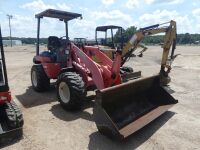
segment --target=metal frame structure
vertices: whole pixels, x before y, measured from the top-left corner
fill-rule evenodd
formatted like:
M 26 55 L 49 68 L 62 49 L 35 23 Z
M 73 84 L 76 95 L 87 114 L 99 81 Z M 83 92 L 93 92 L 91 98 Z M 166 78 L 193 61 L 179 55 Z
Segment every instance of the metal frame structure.
M 121 83 L 121 78 L 119 73 L 120 71 L 121 58 L 120 54 L 116 55 L 116 60 L 113 61 L 101 52 L 99 51 L 98 47 L 84 47 L 88 50 L 84 52 L 80 49 L 74 44 L 74 43 L 70 42 L 68 44 L 68 48 L 65 48 L 68 50 L 68 54 L 65 56 L 70 58 L 65 61 L 67 62 L 62 62 L 65 67 L 66 68 L 70 68 L 74 65 L 76 70 L 79 70 L 84 77 L 86 85 L 94 84 L 100 89 L 111 86 L 115 83 L 117 84 Z M 57 79 L 58 75 L 62 73 L 63 68 L 61 64 L 61 62 L 53 62 L 48 58 L 50 57 L 40 56 L 39 53 L 39 43 L 40 23 L 40 19 L 44 17 L 47 17 L 56 18 L 60 20 L 65 22 L 66 26 L 66 35 L 68 35 L 68 31 L 67 24 L 68 21 L 77 18 L 82 18 L 82 14 L 73 13 L 57 10 L 48 9 L 48 10 L 42 12 L 36 15 L 35 15 L 38 20 L 38 41 L 36 51 L 36 55 L 34 58 L 34 64 L 42 64 L 43 67 L 46 74 L 49 79 Z M 98 64 L 92 60 L 93 55 L 94 55 L 100 60 L 103 62 L 103 65 Z M 92 74 L 92 79 L 88 76 L 87 71 L 88 73 L 88 68 Z M 108 66 L 109 69 L 106 69 L 104 66 Z M 80 67 L 80 66 L 84 66 L 85 67 Z M 103 69 L 98 69 L 101 68 Z M 112 78 L 110 77 L 113 76 Z
M 23 131 L 22 127 L 23 125 L 23 117 L 21 116 L 20 115 L 21 112 L 17 106 L 12 99 L 11 94 L 11 93 L 9 90 L 8 80 L 7 75 L 5 58 L 3 44 L 2 40 L 1 27 L 0 28 L 0 49 L 1 53 L 0 64 L 0 77 L 2 82 L 0 85 L 0 148 L 4 147 L 5 145 L 10 144 L 11 141 L 19 139 L 22 137 Z M 15 125 L 14 127 L 12 123 L 12 127 L 10 124 L 11 121 L 8 119 L 13 116 L 16 115 Z M 9 113 L 6 112 L 9 110 Z M 20 120 L 20 121 L 18 120 L 19 118 Z
M 5 58 L 3 44 L 2 40 L 1 27 L 0 28 L 0 48 L 1 52 L 0 65 L 1 68 L 0 69 L 2 69 L 2 76 L 4 80 L 4 85 L 1 85 L 0 88 L 0 92 L 4 92 L 9 90 L 8 81 L 6 67 Z
M 66 30 L 66 37 L 68 40 L 68 21 L 72 20 L 73 19 L 78 18 L 82 19 L 82 15 L 81 14 L 69 12 L 57 10 L 52 9 L 48 9 L 40 13 L 35 15 L 35 16 L 38 20 L 37 27 L 37 40 L 36 51 L 36 55 L 39 55 L 39 47 L 40 31 L 40 22 L 41 18 L 45 17 L 56 18 L 60 20 L 60 21 L 64 21 Z
M 114 46 L 114 38 L 113 31 L 114 29 L 118 29 L 118 30 L 120 33 L 121 41 L 120 39 L 121 43 L 120 42 L 121 46 L 122 49 L 123 45 L 123 40 L 122 31 L 122 27 L 120 26 L 110 25 L 106 25 L 108 26 L 100 26 L 96 27 L 95 34 L 95 38 L 97 45 L 98 43 L 98 37 L 97 39 L 98 34 L 96 33 L 101 32 L 105 32 L 105 40 L 107 44 L 107 31 L 110 30 L 111 30 L 111 37 L 112 43 Z
M 129 58 L 131 53 L 137 49 L 137 47 L 142 40 L 146 37 L 152 35 L 158 34 L 161 33 L 165 33 L 164 38 L 164 43 L 162 47 L 163 48 L 163 52 L 161 64 L 161 68 L 165 68 L 166 66 L 170 71 L 171 67 L 171 64 L 167 64 L 167 61 L 170 50 L 171 47 L 171 50 L 170 61 L 173 60 L 174 54 L 176 47 L 176 39 L 177 35 L 176 26 L 176 22 L 172 20 L 170 21 L 165 23 L 153 25 L 148 27 L 142 28 L 139 29 L 131 38 L 124 47 L 123 50 L 123 54 L 122 52 L 123 59 L 122 64 L 124 64 Z

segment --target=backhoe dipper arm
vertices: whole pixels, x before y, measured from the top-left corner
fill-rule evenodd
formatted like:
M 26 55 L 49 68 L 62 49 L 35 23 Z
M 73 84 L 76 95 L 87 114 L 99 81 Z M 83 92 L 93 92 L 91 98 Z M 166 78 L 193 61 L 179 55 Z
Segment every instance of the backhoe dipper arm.
M 168 72 L 169 73 L 171 68 L 171 64 L 176 46 L 176 22 L 172 20 L 171 21 L 166 23 L 160 24 L 155 25 L 143 28 L 142 28 L 134 34 L 128 43 L 124 46 L 122 56 L 122 65 L 125 63 L 132 53 L 134 51 L 135 51 L 138 45 L 141 41 L 143 39 L 147 36 L 156 34 L 161 33 L 165 33 L 164 38 L 164 43 L 162 47 L 163 49 L 162 59 L 161 64 L 161 70 L 160 72 L 162 76 L 168 76 Z M 168 57 L 171 46 L 172 46 L 171 56 L 170 57 L 170 61 L 168 61 Z M 169 23 L 169 26 L 165 27 L 167 26 L 159 27 L 161 26 Z

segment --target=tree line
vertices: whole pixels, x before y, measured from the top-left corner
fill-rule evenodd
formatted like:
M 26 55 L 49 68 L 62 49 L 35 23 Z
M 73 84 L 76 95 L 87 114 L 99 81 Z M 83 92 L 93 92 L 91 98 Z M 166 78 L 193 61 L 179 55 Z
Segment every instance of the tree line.
M 21 37 L 23 38 L 16 37 L 12 37 L 12 40 L 21 40 L 23 44 L 36 44 L 37 40 L 37 38 L 29 38 Z M 40 38 L 40 43 L 45 44 L 49 43 L 48 42 L 48 38 Z M 3 40 L 10 40 L 10 37 L 3 37 Z
M 200 44 L 200 34 L 194 34 L 186 33 L 184 34 L 178 34 L 177 37 L 177 44 Z M 145 45 L 150 45 L 159 44 L 163 43 L 163 39 L 164 35 L 156 35 L 154 36 L 149 36 L 143 39 L 142 43 L 147 44 Z M 124 43 L 128 42 L 132 36 L 137 30 L 137 27 L 133 26 L 132 26 L 124 30 L 123 28 L 123 39 Z M 11 39 L 16 40 L 21 40 L 23 44 L 34 44 L 38 41 L 37 40 L 36 38 L 22 38 L 14 37 Z M 121 39 L 118 30 L 114 36 L 115 43 L 116 42 L 120 42 Z M 47 44 L 48 40 L 47 38 L 41 38 L 40 41 L 40 43 Z M 2 39 L 9 40 L 9 37 L 5 37 Z

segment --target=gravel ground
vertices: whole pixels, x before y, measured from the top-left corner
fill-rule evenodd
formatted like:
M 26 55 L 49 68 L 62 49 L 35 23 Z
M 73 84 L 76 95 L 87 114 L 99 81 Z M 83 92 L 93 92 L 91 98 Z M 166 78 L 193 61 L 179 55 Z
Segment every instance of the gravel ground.
M 179 103 L 173 107 L 167 112 L 145 127 L 122 142 L 118 142 L 111 140 L 106 137 L 99 134 L 93 120 L 92 110 L 93 108 L 93 102 L 86 105 L 84 111 L 71 113 L 62 109 L 57 101 L 55 89 L 53 87 L 50 91 L 43 93 L 37 93 L 32 90 L 30 79 L 30 71 L 32 64 L 32 59 L 35 53 L 35 46 L 17 46 L 12 48 L 5 47 L 9 81 L 13 97 L 17 104 L 19 105 L 23 112 L 25 122 L 24 127 L 24 134 L 22 139 L 3 148 L 5 150 L 11 150 L 15 149 L 24 150 L 41 150 L 60 149 L 58 150 L 75 149 L 79 150 L 86 149 L 94 150 L 127 149 L 138 149 L 142 150 L 151 149 L 155 150 L 174 149 L 174 150 L 185 149 L 189 150 L 194 149 L 200 149 L 200 47 L 194 46 L 177 46 L 177 53 L 182 54 L 176 58 L 173 64 L 173 68 L 171 74 L 172 81 L 170 85 L 169 89 L 174 97 L 179 100 Z M 150 46 L 143 58 L 132 58 L 126 65 L 133 66 L 135 70 L 142 70 L 143 77 L 158 73 L 162 50 L 160 47 Z

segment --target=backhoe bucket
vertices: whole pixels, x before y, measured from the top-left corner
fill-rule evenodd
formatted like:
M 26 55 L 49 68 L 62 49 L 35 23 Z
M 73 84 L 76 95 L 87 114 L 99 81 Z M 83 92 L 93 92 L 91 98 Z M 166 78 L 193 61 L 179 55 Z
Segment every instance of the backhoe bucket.
M 103 134 L 112 137 L 116 138 L 123 139 L 140 129 L 168 110 L 171 107 L 178 102 L 178 101 L 173 98 L 161 85 L 160 87 L 160 82 L 159 75 L 155 75 L 147 78 L 139 79 L 101 90 L 96 92 L 97 95 L 94 110 L 94 117 L 98 130 Z

